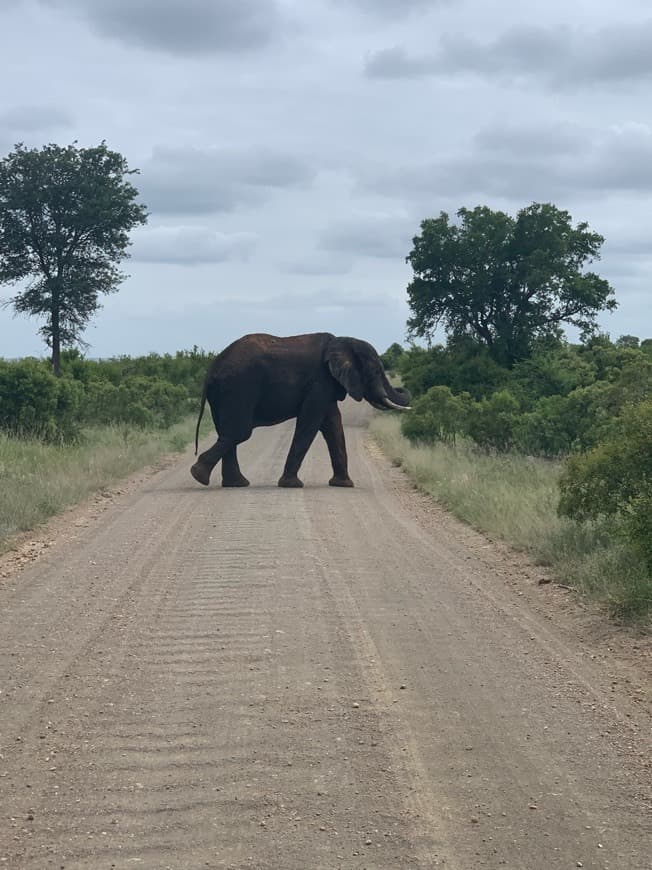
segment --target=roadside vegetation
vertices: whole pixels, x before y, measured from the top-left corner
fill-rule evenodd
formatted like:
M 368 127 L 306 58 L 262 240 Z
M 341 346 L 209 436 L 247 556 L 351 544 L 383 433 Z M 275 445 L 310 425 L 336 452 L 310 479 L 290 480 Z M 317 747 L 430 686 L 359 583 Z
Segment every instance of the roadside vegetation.
M 165 453 L 183 450 L 192 440 L 203 379 L 210 355 L 196 349 L 171 355 L 152 354 L 138 358 L 122 357 L 100 361 L 86 360 L 75 350 L 61 352 L 61 377 L 53 376 L 49 362 L 29 358 L 18 361 L 0 361 L 0 551 L 7 547 L 12 536 L 33 527 L 72 504 L 141 468 L 155 462 Z
M 606 603 L 614 615 L 647 620 L 652 608 L 652 339 L 626 335 L 613 342 L 596 328 L 597 313 L 616 307 L 612 287 L 587 267 L 598 255 L 603 239 L 583 224 L 573 227 L 570 216 L 551 205 L 534 204 L 512 217 L 483 207 L 459 210 L 459 224 L 450 224 L 447 215 L 424 221 L 408 259 L 415 272 L 407 291 L 413 316 L 408 321 L 411 338 L 426 338 L 429 347 L 392 345 L 382 357 L 387 370 L 396 373 L 412 395 L 413 411 L 400 420 L 376 420 L 372 427 L 383 448 L 424 488 L 465 521 L 528 552 L 555 571 L 560 580 Z M 581 342 L 570 344 L 559 327 L 566 322 L 581 329 Z M 444 328 L 446 343 L 433 344 L 436 328 Z
M 478 529 L 530 555 L 537 563 L 551 568 L 559 581 L 606 605 L 614 616 L 626 618 L 644 618 L 650 609 L 652 582 L 643 558 L 607 519 L 580 522 L 558 515 L 559 483 L 563 463 L 511 453 L 485 452 L 469 441 L 459 439 L 455 444 L 410 442 L 402 433 L 400 420 L 394 415 L 377 415 L 370 430 L 387 456 L 397 465 L 401 466 L 415 483 L 458 517 Z

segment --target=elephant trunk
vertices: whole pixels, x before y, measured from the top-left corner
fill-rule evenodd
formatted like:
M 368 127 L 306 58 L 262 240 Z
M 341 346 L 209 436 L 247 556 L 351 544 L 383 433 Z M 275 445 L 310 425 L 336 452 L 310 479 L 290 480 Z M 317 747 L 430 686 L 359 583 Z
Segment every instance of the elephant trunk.
M 410 394 L 405 390 L 400 388 L 396 389 L 389 382 L 384 374 L 382 374 L 374 379 L 372 391 L 373 395 L 372 403 L 375 407 L 404 411 L 411 410 L 410 403 Z

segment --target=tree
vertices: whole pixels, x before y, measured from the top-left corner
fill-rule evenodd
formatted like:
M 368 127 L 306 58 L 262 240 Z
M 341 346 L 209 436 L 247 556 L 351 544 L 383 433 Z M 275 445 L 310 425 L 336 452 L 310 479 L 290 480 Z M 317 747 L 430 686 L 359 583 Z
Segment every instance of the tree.
M 147 220 L 146 207 L 135 202 L 138 191 L 125 177 L 136 173 L 121 154 L 109 150 L 103 141 L 98 147 L 86 148 L 50 144 L 40 149 L 27 149 L 21 142 L 0 164 L 0 283 L 25 282 L 22 290 L 5 304 L 13 306 L 16 312 L 46 318 L 40 332 L 51 349 L 52 370 L 59 375 L 61 348 L 81 343 L 81 333 L 99 306 L 99 294 L 115 292 L 125 276 L 115 265 L 128 256 L 129 230 Z
M 405 353 L 404 349 L 399 343 L 395 342 L 380 356 L 380 358 L 386 371 L 392 372 L 396 371 L 400 360 Z
M 616 340 L 615 345 L 618 347 L 636 349 L 640 347 L 640 339 L 632 335 L 626 334 L 621 336 Z
M 444 212 L 421 223 L 421 234 L 413 238 L 413 248 L 406 260 L 413 268 L 414 278 L 407 288 L 412 315 L 408 321 L 409 335 L 431 339 L 437 327 L 443 325 L 449 337 L 470 336 L 487 346 L 496 361 L 510 367 L 518 360 L 527 358 L 536 342 L 560 337 L 562 323 L 576 325 L 586 334 L 594 330 L 597 312 L 616 308 L 612 287 L 594 272 L 582 271 L 587 264 L 598 258 L 603 237 L 589 230 L 585 222 L 573 227 L 570 214 L 550 204 L 534 203 L 518 212 L 516 218 L 487 207 L 458 210 L 459 225 L 449 223 L 449 216 Z

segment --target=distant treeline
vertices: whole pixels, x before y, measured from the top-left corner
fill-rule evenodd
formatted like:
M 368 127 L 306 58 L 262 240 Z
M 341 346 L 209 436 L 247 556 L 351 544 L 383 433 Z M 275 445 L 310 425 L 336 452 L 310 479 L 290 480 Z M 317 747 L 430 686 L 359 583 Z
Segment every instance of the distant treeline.
M 32 358 L 10 361 L 0 359 L 0 430 L 19 437 L 34 437 L 49 441 L 69 442 L 79 439 L 86 427 L 123 423 L 145 428 L 167 428 L 197 409 L 207 365 L 213 355 L 196 348 L 171 355 L 151 354 L 139 357 L 122 356 L 104 360 L 87 360 L 76 350 L 63 351 L 61 355 L 61 377 L 54 377 L 49 361 Z
M 501 451 L 514 450 L 532 455 L 557 457 L 593 447 L 613 431 L 624 410 L 652 398 L 652 339 L 642 341 L 628 335 L 613 343 L 602 335 L 583 345 L 564 344 L 541 348 L 528 358 L 507 369 L 494 361 L 487 348 L 465 339 L 451 341 L 445 346 L 404 349 L 394 344 L 382 357 L 386 367 L 399 373 L 404 384 L 416 399 L 413 413 L 403 420 L 403 433 L 414 442 L 453 441 L 460 436 L 470 438 L 480 447 Z

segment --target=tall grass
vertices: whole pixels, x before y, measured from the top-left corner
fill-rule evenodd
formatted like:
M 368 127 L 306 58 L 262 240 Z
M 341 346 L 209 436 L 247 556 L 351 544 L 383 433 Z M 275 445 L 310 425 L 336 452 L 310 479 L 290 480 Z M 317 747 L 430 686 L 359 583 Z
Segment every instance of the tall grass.
M 403 468 L 414 482 L 462 520 L 528 554 L 540 564 L 549 566 L 560 580 L 608 606 L 615 615 L 626 617 L 644 616 L 652 605 L 652 582 L 643 563 L 610 528 L 603 524 L 579 523 L 557 515 L 559 463 L 515 454 L 494 455 L 483 453 L 464 443 L 456 445 L 413 446 L 401 433 L 399 420 L 394 417 L 376 416 L 371 425 L 371 432 L 388 457 Z
M 138 469 L 155 462 L 165 453 L 182 451 L 191 442 L 194 431 L 194 418 L 189 418 L 166 430 L 146 431 L 127 425 L 117 425 L 86 430 L 80 443 L 59 446 L 32 439 L 12 437 L 0 432 L 0 552 L 8 547 L 11 536 L 33 528 L 46 519 Z

